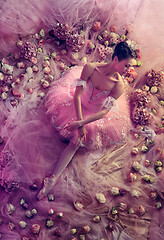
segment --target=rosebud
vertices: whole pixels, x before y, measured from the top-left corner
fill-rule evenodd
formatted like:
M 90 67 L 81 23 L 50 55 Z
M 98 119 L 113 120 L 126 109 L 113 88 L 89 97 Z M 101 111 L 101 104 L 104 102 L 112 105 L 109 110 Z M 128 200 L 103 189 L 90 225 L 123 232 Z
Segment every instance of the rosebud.
M 15 208 L 13 204 L 9 203 L 7 205 L 7 212 L 10 216 L 11 215 L 15 212 Z
M 158 196 L 157 192 L 152 191 L 151 193 L 150 191 L 150 197 L 152 200 L 156 200 Z
M 74 206 L 76 210 L 81 211 L 83 208 L 84 207 L 83 204 L 78 201 L 77 200 L 74 204 Z
M 53 220 L 48 219 L 46 222 L 46 226 L 47 228 L 51 228 L 54 224 Z
M 32 231 L 34 234 L 38 234 L 40 230 L 40 225 L 38 224 L 33 224 L 32 227 Z
M 53 209 L 49 209 L 48 212 L 49 215 L 53 215 L 54 214 L 54 210 Z
M 131 152 L 132 154 L 137 155 L 139 153 L 139 149 L 136 147 L 134 147 Z
M 162 167 L 163 165 L 163 163 L 159 160 L 158 159 L 155 163 L 155 166 L 158 167 Z
M 58 212 L 60 213 L 57 213 L 57 217 L 59 218 L 63 218 L 63 214 L 64 215 L 62 212 Z
M 37 63 L 37 58 L 36 57 L 32 57 L 31 60 L 32 63 L 35 64 Z
M 112 187 L 111 190 L 111 194 L 114 196 L 116 196 L 120 194 L 119 189 L 118 187 Z
M 93 30 L 97 32 L 97 30 L 98 32 L 101 26 L 101 22 L 97 21 L 93 24 Z
M 112 215 L 116 215 L 118 212 L 116 208 L 114 207 L 112 207 L 111 213 Z
M 46 66 L 48 67 L 44 67 L 43 71 L 45 74 L 49 74 L 51 71 L 50 67 Z
M 23 41 L 21 40 L 20 39 L 17 43 L 18 48 L 19 47 L 22 47 L 23 45 Z
M 89 233 L 91 229 L 90 226 L 87 225 L 82 228 L 82 229 L 84 233 Z
M 106 202 L 106 200 L 105 196 L 101 193 L 97 193 L 96 196 L 97 201 L 102 204 Z
M 102 220 L 101 219 L 99 215 L 98 215 L 93 218 L 93 222 L 98 223 Z
M 39 33 L 39 34 L 43 39 L 45 37 L 45 33 L 44 29 L 41 29 Z
M 156 205 L 157 209 L 161 209 L 162 207 L 162 203 L 161 202 L 157 202 Z
M 76 228 L 72 228 L 74 229 L 71 229 L 70 233 L 71 231 L 71 234 L 75 234 L 77 232 Z
M 56 57 L 56 52 L 52 52 L 54 53 L 51 53 L 51 56 L 54 60 Z
M 25 64 L 22 62 L 18 62 L 17 65 L 18 68 L 25 68 Z
M 44 40 L 43 39 L 39 41 L 38 45 L 40 46 L 44 44 Z
M 138 212 L 140 215 L 144 215 L 145 214 L 145 210 L 144 205 L 143 207 L 142 205 L 138 207 Z
M 151 164 L 151 163 L 149 160 L 145 160 L 145 167 L 149 167 Z
M 135 171 L 140 171 L 141 170 L 141 166 L 139 162 L 133 162 L 132 167 Z
M 116 26 L 112 25 L 110 27 L 110 31 L 112 32 L 116 32 Z
M 21 222 L 20 220 L 19 225 L 22 229 L 26 228 L 26 224 L 27 226 L 26 222 L 22 221 Z
M 127 180 L 130 182 L 134 182 L 137 181 L 137 177 L 136 173 L 129 173 L 128 178 L 127 176 Z

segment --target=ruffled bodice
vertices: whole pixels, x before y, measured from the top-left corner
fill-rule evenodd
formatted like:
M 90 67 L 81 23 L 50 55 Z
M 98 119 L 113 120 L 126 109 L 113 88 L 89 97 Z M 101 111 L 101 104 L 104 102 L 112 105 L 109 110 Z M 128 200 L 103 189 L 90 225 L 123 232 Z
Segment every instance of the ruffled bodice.
M 95 88 L 91 80 L 89 79 L 85 85 L 85 81 L 79 81 L 78 82 L 78 83 L 83 85 L 84 90 L 82 95 L 81 98 L 82 107 L 86 109 L 87 111 L 96 112 L 101 110 L 104 105 L 104 101 L 105 102 L 108 100 L 106 99 L 110 99 L 110 92 L 106 90 L 100 90 Z M 84 84 L 82 83 L 84 82 Z

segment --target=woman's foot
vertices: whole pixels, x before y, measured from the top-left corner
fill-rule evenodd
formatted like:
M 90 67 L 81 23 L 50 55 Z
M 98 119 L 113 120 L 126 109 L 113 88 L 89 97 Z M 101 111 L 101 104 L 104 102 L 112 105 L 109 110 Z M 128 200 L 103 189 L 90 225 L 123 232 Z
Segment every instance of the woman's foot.
M 44 180 L 43 188 L 41 189 L 37 196 L 38 199 L 40 200 L 47 196 L 47 195 L 51 190 L 55 184 L 57 179 L 58 178 L 54 176 L 56 175 L 52 175 L 51 177 L 46 177 Z

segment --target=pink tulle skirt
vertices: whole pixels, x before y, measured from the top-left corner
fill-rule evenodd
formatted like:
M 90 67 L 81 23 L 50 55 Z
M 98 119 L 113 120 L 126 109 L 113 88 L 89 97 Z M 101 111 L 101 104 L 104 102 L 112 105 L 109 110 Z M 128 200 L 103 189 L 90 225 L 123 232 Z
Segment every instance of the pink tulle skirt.
M 112 108 L 106 116 L 102 119 L 93 122 L 86 125 L 87 137 L 86 142 L 83 144 L 88 147 L 94 149 L 100 148 L 114 144 L 118 145 L 124 142 L 132 126 L 130 118 L 130 108 L 128 96 L 128 89 L 126 89 L 124 93 L 116 102 L 116 106 Z M 68 70 L 61 79 L 58 80 L 51 88 L 47 95 L 46 100 L 47 113 L 51 115 L 53 125 L 59 132 L 61 136 L 66 137 L 64 138 L 69 139 L 75 143 L 78 143 L 78 132 L 76 131 L 70 132 L 64 128 L 66 124 L 72 121 L 76 121 L 76 113 L 74 107 L 74 102 L 73 98 L 75 89 L 76 79 L 80 78 L 82 67 L 75 66 Z M 97 107 L 100 101 L 96 99 L 97 103 L 92 104 L 89 108 L 83 107 L 83 105 L 86 106 L 90 102 L 86 103 L 87 99 L 82 98 L 82 113 L 84 119 L 92 114 L 96 113 Z M 128 82 L 124 85 L 128 88 Z

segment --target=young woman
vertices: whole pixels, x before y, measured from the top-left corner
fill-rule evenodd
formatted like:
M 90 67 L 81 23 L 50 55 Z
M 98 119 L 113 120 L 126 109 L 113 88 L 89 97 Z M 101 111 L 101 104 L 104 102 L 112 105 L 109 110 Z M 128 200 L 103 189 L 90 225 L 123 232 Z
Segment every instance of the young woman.
M 69 144 L 61 155 L 51 177 L 45 178 L 43 187 L 37 196 L 40 200 L 49 193 L 60 175 L 69 163 L 80 146 L 94 149 L 101 148 L 113 144 L 121 144 L 124 140 L 127 132 L 131 126 L 129 108 L 126 91 L 126 84 L 121 76 L 126 70 L 130 66 L 135 64 L 136 52 L 130 48 L 126 42 L 119 42 L 116 46 L 110 63 L 95 63 L 87 64 L 82 68 L 77 66 L 70 69 L 51 89 L 48 94 L 46 101 L 46 105 L 48 112 L 51 116 L 53 124 L 58 131 L 60 135 L 69 140 Z

